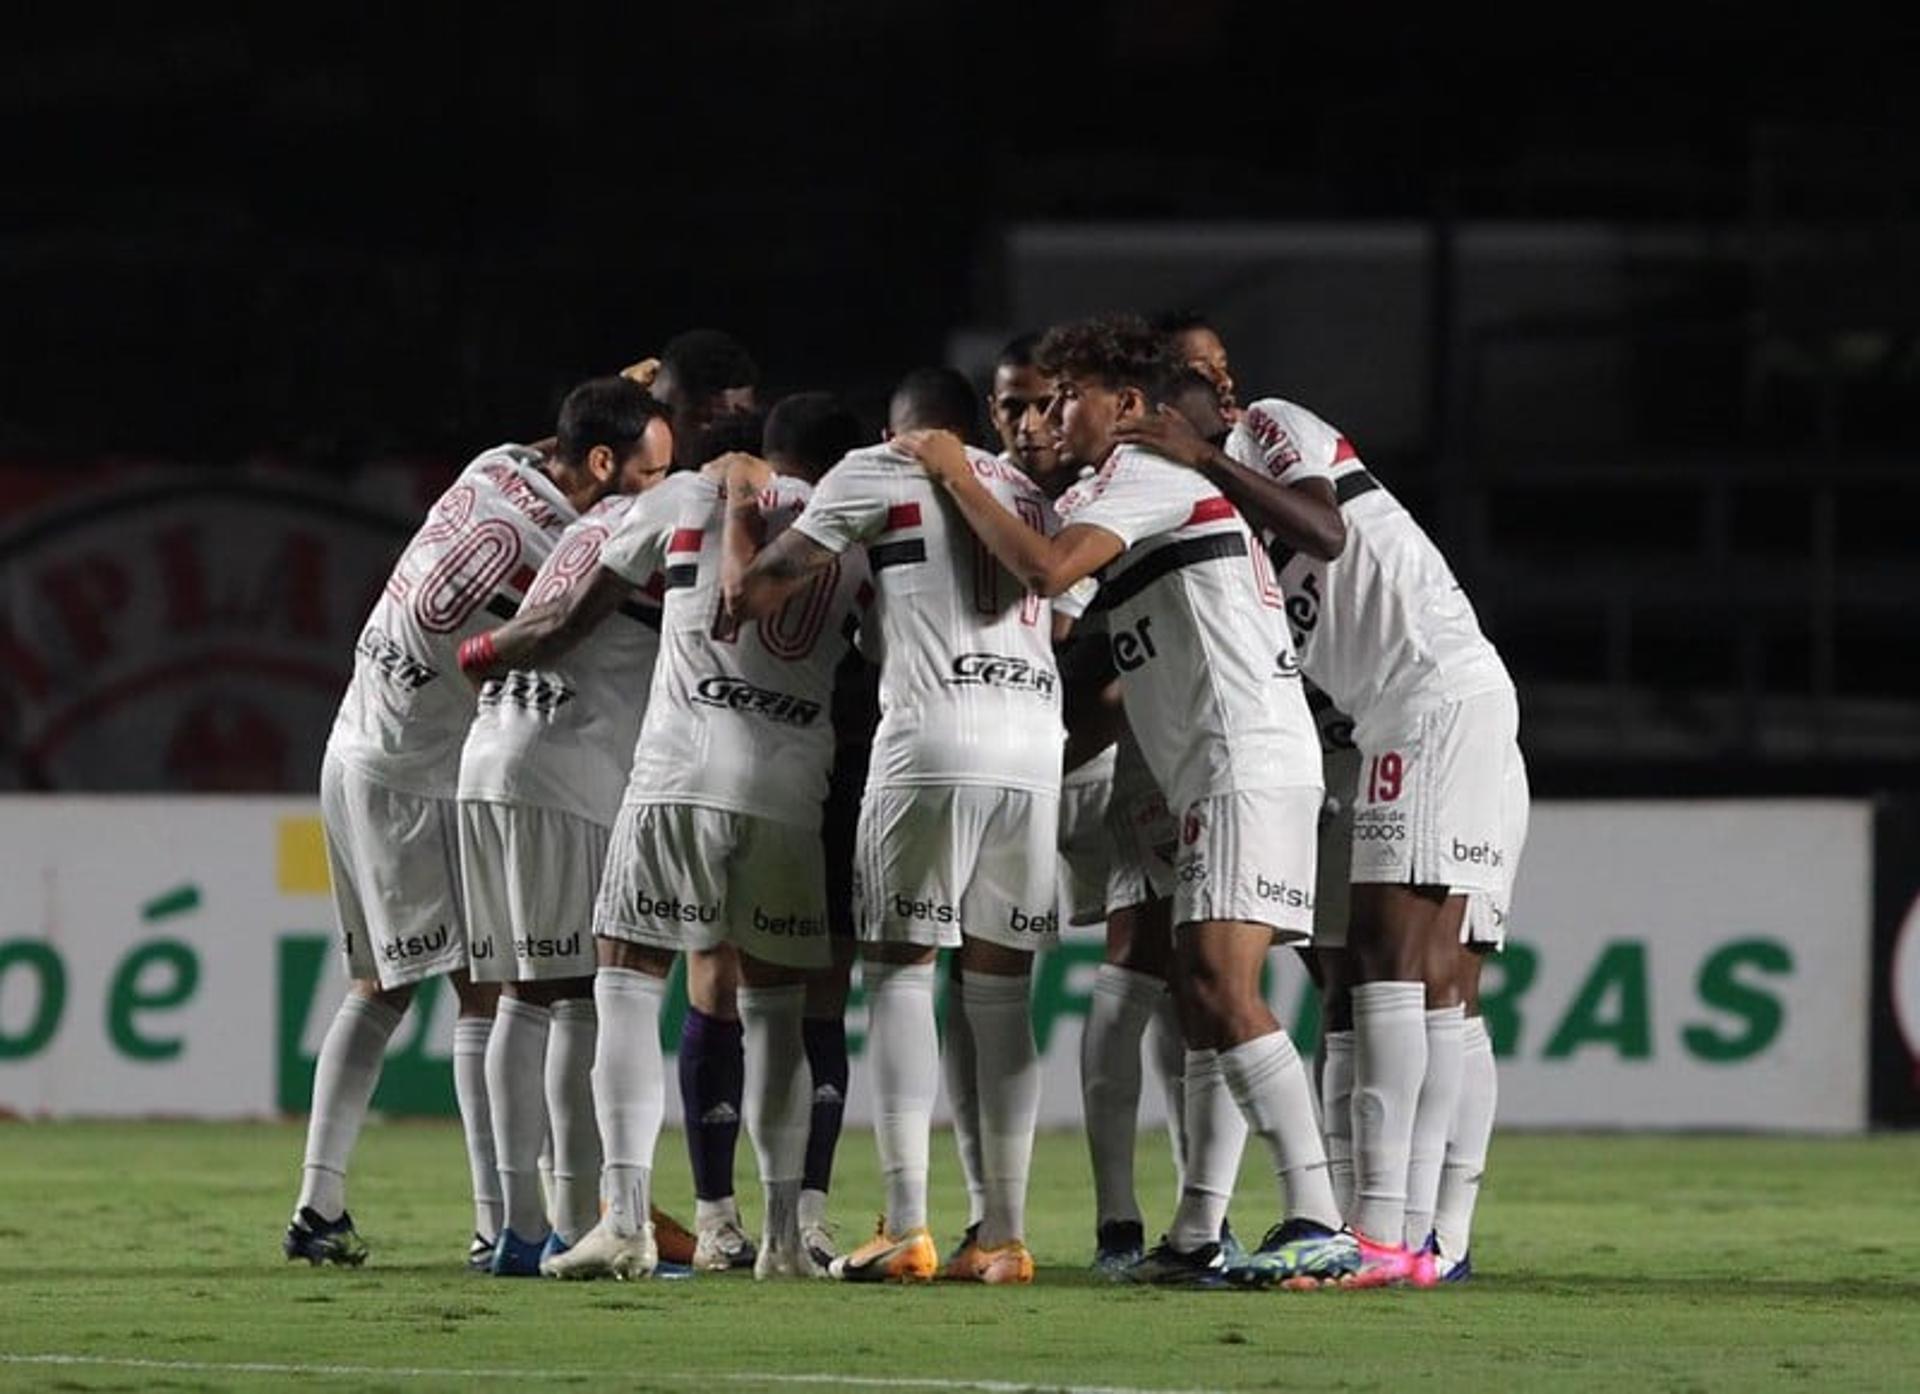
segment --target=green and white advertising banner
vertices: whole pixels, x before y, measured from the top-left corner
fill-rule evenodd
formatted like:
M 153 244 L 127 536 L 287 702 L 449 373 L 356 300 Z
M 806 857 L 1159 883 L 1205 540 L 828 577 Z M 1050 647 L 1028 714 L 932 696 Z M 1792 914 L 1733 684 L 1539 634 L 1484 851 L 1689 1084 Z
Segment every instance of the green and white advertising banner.
M 1516 896 L 1514 944 L 1486 970 L 1484 1008 L 1502 1057 L 1501 1116 L 1507 1126 L 1855 1130 L 1866 1124 L 1872 808 L 1864 803 L 1600 802 L 1538 806 Z M 315 804 L 299 799 L 21 797 L 0 800 L 0 1110 L 26 1116 L 264 1116 L 306 1109 L 315 1055 L 343 988 Z M 1044 1062 L 1043 1123 L 1078 1125 L 1078 1042 L 1102 948 L 1096 932 L 1074 931 L 1036 967 L 1035 1024 Z M 375 1105 L 388 1113 L 450 1113 L 453 1000 L 442 984 L 427 984 L 394 1041 Z M 1319 1028 L 1312 993 L 1293 955 L 1275 952 L 1268 980 L 1276 1011 L 1309 1050 Z M 849 1021 L 855 1057 L 851 1115 L 866 1116 L 858 993 Z M 1159 1089 L 1148 1086 L 1141 1122 L 1159 1119 Z M 676 992 L 663 1033 L 675 1040 L 683 998 Z

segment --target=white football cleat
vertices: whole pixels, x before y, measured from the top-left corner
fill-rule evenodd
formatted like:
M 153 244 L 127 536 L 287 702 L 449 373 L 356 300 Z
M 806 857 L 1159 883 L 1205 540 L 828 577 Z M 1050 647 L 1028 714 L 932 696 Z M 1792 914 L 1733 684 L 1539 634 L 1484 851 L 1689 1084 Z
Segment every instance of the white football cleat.
M 770 1233 L 763 1234 L 754 1266 L 754 1278 L 760 1281 L 783 1278 L 803 1278 L 814 1276 L 796 1229 L 783 1236 Z
M 715 1272 L 754 1268 L 757 1256 L 756 1247 L 740 1223 L 737 1209 L 697 1226 L 697 1236 L 692 1266 L 696 1271 Z
M 604 1219 L 569 1249 L 543 1258 L 539 1269 L 544 1276 L 572 1280 L 588 1280 L 610 1277 L 620 1280 L 644 1278 L 652 1274 L 659 1261 L 651 1223 L 644 1224 L 636 1234 L 620 1235 Z

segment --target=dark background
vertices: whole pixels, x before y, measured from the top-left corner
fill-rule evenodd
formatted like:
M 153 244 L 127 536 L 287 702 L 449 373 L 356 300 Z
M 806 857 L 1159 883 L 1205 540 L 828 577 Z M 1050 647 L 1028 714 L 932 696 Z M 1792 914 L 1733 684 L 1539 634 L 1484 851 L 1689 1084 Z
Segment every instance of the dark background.
M 1042 5 L 857 2 L 829 5 L 337 8 L 307 13 L 95 7 L 33 17 L 1 51 L 0 464 L 15 472 L 82 476 L 117 456 L 223 467 L 269 458 L 339 481 L 392 457 L 454 464 L 493 439 L 537 434 L 566 384 L 637 358 L 679 328 L 715 323 L 749 342 L 774 389 L 836 386 L 870 409 L 904 367 L 949 356 L 959 329 L 1012 329 L 1005 229 L 1024 223 L 1412 224 L 1432 237 L 1434 353 L 1419 429 L 1368 458 L 1437 532 L 1521 682 L 1539 793 L 1842 790 L 1920 785 L 1920 717 L 1914 686 L 1920 290 L 1914 25 L 1850 23 L 1838 9 L 1770 20 L 1748 5 L 1513 10 L 1504 20 L 1245 3 Z M 1680 270 L 1625 267 L 1626 292 L 1603 326 L 1548 320 L 1523 326 L 1528 347 L 1600 332 L 1625 355 L 1604 448 L 1508 448 L 1459 391 L 1447 265 L 1454 231 L 1474 224 L 1679 230 L 1707 250 Z M 1199 306 L 1238 328 L 1231 301 Z

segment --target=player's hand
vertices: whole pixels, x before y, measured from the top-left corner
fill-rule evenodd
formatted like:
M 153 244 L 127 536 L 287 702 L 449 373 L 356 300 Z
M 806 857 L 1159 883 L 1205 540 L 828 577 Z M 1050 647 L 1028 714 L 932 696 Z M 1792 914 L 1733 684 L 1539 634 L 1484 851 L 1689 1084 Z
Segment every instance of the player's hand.
M 939 429 L 905 431 L 894 436 L 889 444 L 919 462 L 930 478 L 938 482 L 945 483 L 973 473 L 963 442 L 951 432 Z
M 634 382 L 645 388 L 651 388 L 661 369 L 661 360 L 656 357 L 647 357 L 622 369 L 619 376 Z
M 704 465 L 701 474 L 720 480 L 730 503 L 743 504 L 755 501 L 760 493 L 771 484 L 775 473 L 765 460 L 743 452 L 729 452 Z
M 1149 413 L 1123 421 L 1116 426 L 1115 437 L 1120 443 L 1138 446 L 1158 454 L 1175 463 L 1196 469 L 1202 468 L 1214 458 L 1216 450 L 1183 415 L 1171 407 L 1162 406 Z

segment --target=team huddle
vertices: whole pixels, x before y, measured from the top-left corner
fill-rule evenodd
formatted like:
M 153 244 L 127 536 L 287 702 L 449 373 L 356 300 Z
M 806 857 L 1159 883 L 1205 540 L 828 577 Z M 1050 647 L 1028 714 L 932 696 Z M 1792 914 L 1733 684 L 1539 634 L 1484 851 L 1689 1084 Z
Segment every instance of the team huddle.
M 1513 684 L 1439 550 L 1333 426 L 1279 397 L 1240 404 L 1221 339 L 1199 318 L 1109 316 L 1014 340 L 1001 355 L 986 402 L 1002 451 L 976 449 L 977 391 L 951 369 L 915 370 L 895 388 L 880 444 L 828 393 L 798 393 L 759 413 L 752 359 L 725 334 L 693 330 L 642 366 L 573 389 L 551 441 L 484 452 L 433 506 L 369 615 L 322 769 L 322 808 L 349 990 L 320 1050 L 301 1192 L 283 1244 L 289 1258 L 354 1265 L 368 1255 L 346 1207 L 345 1174 L 390 1040 L 420 982 L 446 974 L 459 998 L 453 1070 L 474 1185 L 472 1267 L 503 1276 L 640 1278 L 670 1265 L 849 1281 L 1032 1282 L 1024 1212 L 1041 1083 L 1029 1007 L 1032 966 L 1068 922 L 1107 927 L 1080 1060 L 1096 1204 L 1094 1268 L 1116 1280 L 1193 1287 L 1427 1286 L 1470 1276 L 1470 1227 L 1495 1115 L 1495 1062 L 1477 1002 L 1483 956 L 1500 948 L 1529 808 Z M 886 1196 L 878 1233 L 841 1253 L 826 1212 L 849 1075 L 844 1016 L 856 962 L 867 998 L 872 1117 Z M 668 1084 L 660 1033 L 670 971 L 684 953 L 688 999 L 677 1070 L 697 1202 L 691 1230 L 654 1206 L 651 1185 Z M 1146 1041 L 1167 1094 L 1180 1197 L 1151 1248 L 1132 1171 Z M 943 1069 L 971 1209 L 958 1244 L 943 1261 L 927 1213 L 930 1126 Z M 1322 1055 L 1304 1062 L 1261 993 L 1272 946 L 1298 949 L 1322 994 Z M 1278 1222 L 1249 1250 L 1226 1220 L 1249 1133 L 1272 1156 Z M 764 1188 L 757 1242 L 733 1197 L 733 1154 L 744 1122 Z M 945 1030 L 935 1015 L 941 950 L 948 950 Z

